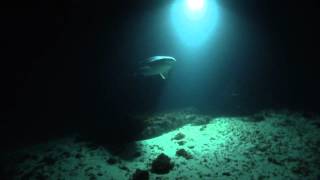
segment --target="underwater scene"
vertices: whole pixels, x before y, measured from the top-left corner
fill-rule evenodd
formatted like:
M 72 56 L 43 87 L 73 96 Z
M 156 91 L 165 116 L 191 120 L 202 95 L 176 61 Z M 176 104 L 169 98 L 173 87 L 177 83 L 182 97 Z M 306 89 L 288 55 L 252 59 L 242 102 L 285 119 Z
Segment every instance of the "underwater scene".
M 320 40 L 316 1 L 304 2 L 299 1 L 246 0 L 242 1 L 230 0 L 124 0 L 116 1 L 52 0 L 46 1 L 32 0 L 28 3 L 4 5 L 3 28 L 3 38 L 6 48 L 1 57 L 0 134 L 0 180 L 316 180 L 320 179 L 320 80 L 318 44 Z

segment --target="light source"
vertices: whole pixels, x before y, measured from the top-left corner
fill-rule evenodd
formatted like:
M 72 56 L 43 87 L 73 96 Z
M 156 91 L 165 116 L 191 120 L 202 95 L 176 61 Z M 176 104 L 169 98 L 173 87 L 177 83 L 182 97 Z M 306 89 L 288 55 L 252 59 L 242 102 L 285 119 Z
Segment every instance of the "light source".
M 197 47 L 203 44 L 207 40 L 208 40 L 217 23 L 218 19 L 218 7 L 215 0 L 175 0 L 171 8 L 171 21 L 175 31 L 177 35 L 184 45 L 191 47 Z
M 204 0 L 187 0 L 187 4 L 189 9 L 192 11 L 199 11 L 203 9 L 204 5 Z

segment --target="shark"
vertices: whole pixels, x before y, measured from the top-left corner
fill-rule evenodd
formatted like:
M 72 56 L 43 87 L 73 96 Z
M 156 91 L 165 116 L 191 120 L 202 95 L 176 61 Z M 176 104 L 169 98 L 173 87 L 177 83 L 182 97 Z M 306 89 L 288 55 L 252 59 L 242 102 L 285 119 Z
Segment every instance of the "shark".
M 176 63 L 176 59 L 174 57 L 168 56 L 152 56 L 141 62 L 139 68 L 139 74 L 143 75 L 144 76 L 149 76 L 160 75 L 163 80 L 165 80 L 167 77 L 168 72 L 172 69 L 173 65 Z

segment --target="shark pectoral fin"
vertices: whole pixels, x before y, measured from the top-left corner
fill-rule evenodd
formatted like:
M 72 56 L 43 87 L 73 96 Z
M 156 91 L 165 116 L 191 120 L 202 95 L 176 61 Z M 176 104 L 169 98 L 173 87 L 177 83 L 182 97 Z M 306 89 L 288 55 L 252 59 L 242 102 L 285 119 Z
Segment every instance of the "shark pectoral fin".
M 161 72 L 160 75 L 162 78 L 163 79 L 165 80 L 166 78 Z

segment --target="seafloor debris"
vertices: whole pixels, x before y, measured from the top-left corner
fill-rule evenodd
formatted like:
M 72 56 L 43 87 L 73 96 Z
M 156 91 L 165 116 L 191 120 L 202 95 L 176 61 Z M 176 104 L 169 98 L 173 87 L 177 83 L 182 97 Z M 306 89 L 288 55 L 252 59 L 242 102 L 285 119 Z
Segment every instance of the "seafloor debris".
M 137 169 L 134 174 L 133 174 L 131 179 L 134 180 L 149 180 L 149 172 L 147 170 L 143 170 Z
M 176 151 L 176 156 L 181 157 L 183 157 L 188 160 L 188 159 L 192 159 L 193 158 L 191 154 L 189 153 L 184 149 L 180 149 Z
M 175 140 L 180 140 L 186 137 L 185 136 L 183 133 L 179 132 L 179 133 L 175 135 L 172 139 Z
M 153 159 L 152 165 L 151 172 L 158 174 L 165 174 L 169 173 L 169 171 L 173 169 L 174 165 L 171 161 L 170 157 L 169 157 L 163 153 L 161 153 L 154 161 Z
M 178 141 L 177 144 L 181 146 L 182 146 L 188 142 L 184 141 Z
M 197 126 L 191 123 L 157 137 L 135 142 L 133 146 L 121 146 L 114 148 L 103 147 L 91 142 L 75 140 L 76 137 L 67 137 L 55 140 L 51 140 L 47 143 L 34 145 L 0 155 L 0 174 L 2 179 L 98 179 L 147 179 L 147 175 L 151 179 L 178 179 L 182 180 L 205 179 L 320 179 L 320 158 L 319 154 L 320 150 L 319 116 L 310 116 L 311 119 L 306 119 L 305 115 L 286 112 L 272 112 L 268 111 L 256 116 L 256 120 L 252 120 L 252 116 L 242 117 L 222 117 L 214 118 L 209 124 Z M 182 116 L 172 117 L 166 113 L 156 115 L 164 119 L 156 119 L 155 125 L 159 128 L 169 125 L 180 124 L 180 118 L 186 118 L 186 112 L 177 112 Z M 188 119 L 196 119 L 201 117 L 190 115 Z M 166 121 L 163 125 L 160 121 Z M 186 160 L 192 156 L 192 160 Z M 179 122 L 170 122 L 174 120 Z M 178 140 L 174 139 L 176 135 Z M 181 136 L 182 132 L 185 137 Z

